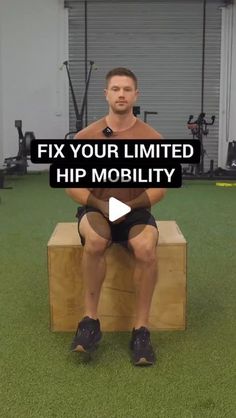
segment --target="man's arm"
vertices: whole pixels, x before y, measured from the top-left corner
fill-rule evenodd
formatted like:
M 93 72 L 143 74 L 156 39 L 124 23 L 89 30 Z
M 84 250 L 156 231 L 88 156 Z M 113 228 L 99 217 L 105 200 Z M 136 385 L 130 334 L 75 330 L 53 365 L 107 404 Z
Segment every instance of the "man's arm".
M 75 201 L 80 204 L 84 206 L 87 205 L 88 199 L 88 198 L 90 194 L 89 190 L 85 188 L 67 188 L 66 191 L 67 194 Z
M 100 200 L 94 196 L 93 195 L 88 189 L 84 188 L 66 188 L 66 193 L 75 201 L 83 206 L 89 205 L 98 209 L 102 212 L 104 216 L 108 218 L 109 215 L 108 210 L 108 202 Z
M 127 205 L 131 207 L 131 209 L 142 208 L 146 208 L 152 206 L 157 203 L 164 197 L 166 193 L 166 189 L 164 188 L 150 188 L 145 191 L 146 192 L 141 193 L 138 197 L 130 201 L 126 202 Z

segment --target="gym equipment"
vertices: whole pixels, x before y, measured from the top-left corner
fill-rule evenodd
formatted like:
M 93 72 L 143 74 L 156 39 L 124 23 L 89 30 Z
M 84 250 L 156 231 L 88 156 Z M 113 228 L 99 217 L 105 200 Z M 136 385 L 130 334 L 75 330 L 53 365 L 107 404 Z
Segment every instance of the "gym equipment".
M 83 253 L 83 248 L 79 240 L 76 222 L 58 223 L 53 232 L 47 244 L 49 289 L 50 295 L 51 330 L 59 332 L 74 331 L 76 324 L 83 308 L 83 292 L 82 269 L 80 261 Z M 186 328 L 186 292 L 187 278 L 186 255 L 187 243 L 179 227 L 175 221 L 162 221 L 158 220 L 159 237 L 157 250 L 159 255 L 159 276 L 156 290 L 153 296 L 152 308 L 150 314 L 150 325 L 153 330 L 182 330 Z M 101 295 L 99 308 L 104 331 L 128 331 L 132 325 L 135 309 L 135 288 L 133 280 L 133 262 L 132 255 L 121 245 L 113 244 L 106 253 L 107 271 L 105 282 Z M 165 266 L 168 259 L 168 268 Z
M 228 183 L 218 182 L 217 181 L 216 186 L 225 187 L 236 187 L 236 183 Z
M 199 139 L 201 148 L 200 163 L 196 165 L 190 165 L 187 167 L 183 167 L 183 179 L 197 179 L 236 180 L 236 141 L 229 143 L 228 150 L 227 165 L 230 169 L 224 169 L 220 167 L 214 168 L 214 160 L 210 160 L 210 167 L 209 171 L 205 172 L 204 169 L 204 157 L 206 153 L 203 143 L 203 137 L 208 135 L 209 131 L 208 126 L 213 125 L 215 121 L 215 116 L 211 116 L 211 122 L 207 122 L 205 118 L 205 113 L 201 112 L 196 121 L 192 123 L 193 115 L 190 115 L 187 124 L 187 128 L 191 130 L 194 139 Z
M 8 189 L 12 187 L 5 187 L 5 183 L 4 185 L 5 180 L 4 173 L 4 169 L 2 168 L 0 168 L 0 189 Z
M 133 114 L 136 118 L 137 115 L 140 115 L 140 106 L 133 106 Z
M 20 120 L 15 120 L 15 127 L 16 127 L 18 131 L 19 143 L 19 148 L 17 156 L 5 158 L 4 162 L 6 173 L 7 174 L 27 174 L 28 160 L 30 156 L 30 147 L 31 141 L 36 139 L 33 131 L 26 131 L 24 136 L 22 130 L 22 121 Z
M 75 131 L 71 131 L 66 134 L 64 139 L 67 139 L 70 135 L 74 134 L 83 129 L 83 120 L 86 103 L 87 99 L 88 89 L 92 71 L 93 69 L 97 69 L 94 66 L 94 61 L 89 61 L 90 67 L 88 75 L 86 80 L 84 93 L 82 101 L 81 110 L 80 112 L 79 112 L 77 103 L 73 87 L 69 69 L 68 65 L 68 61 L 64 61 L 62 65 L 65 65 L 69 82 L 70 89 L 72 97 L 73 103 L 76 119 L 76 129 Z
M 31 141 L 36 139 L 33 131 L 27 131 L 23 135 L 22 128 L 22 120 L 15 120 L 15 126 L 18 132 L 18 143 L 19 147 L 17 155 L 13 157 L 8 157 L 4 159 L 3 165 L 0 169 L 0 189 L 7 188 L 11 187 L 4 187 L 4 175 L 23 175 L 27 174 L 28 161 L 30 158 L 30 149 Z
M 228 147 L 227 160 L 226 165 L 232 170 L 236 170 L 236 141 L 231 141 L 233 142 L 229 142 Z
M 159 112 L 151 111 L 144 111 L 144 119 L 143 119 L 146 124 L 147 122 L 147 116 L 150 115 L 157 115 L 158 113 Z M 140 113 L 140 106 L 134 106 L 133 108 L 133 112 L 134 116 L 140 115 L 141 111 Z
M 203 175 L 204 173 L 204 159 L 206 152 L 204 148 L 203 141 L 203 137 L 208 135 L 209 131 L 208 126 L 212 126 L 214 124 L 215 120 L 215 115 L 211 116 L 211 122 L 207 122 L 205 118 L 205 113 L 202 112 L 194 122 L 191 122 L 194 116 L 190 114 L 187 124 L 187 128 L 191 130 L 193 137 L 193 139 L 196 139 L 200 141 L 200 163 L 195 165 L 190 165 L 190 174 L 199 175 Z M 213 173 L 214 160 L 211 160 L 210 167 L 210 173 Z M 187 169 L 183 169 L 184 174 L 187 174 Z
M 157 115 L 158 113 L 159 112 L 151 111 L 144 111 L 144 121 L 146 124 L 147 120 L 147 116 L 150 115 Z

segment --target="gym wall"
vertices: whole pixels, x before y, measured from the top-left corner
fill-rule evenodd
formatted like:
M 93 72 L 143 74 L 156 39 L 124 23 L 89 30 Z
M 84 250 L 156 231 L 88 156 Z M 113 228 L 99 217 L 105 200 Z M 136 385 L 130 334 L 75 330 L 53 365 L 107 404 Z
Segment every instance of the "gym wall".
M 106 111 L 106 103 L 103 98 L 104 76 L 109 69 L 116 66 L 125 66 L 131 68 L 139 78 L 141 94 L 139 104 L 142 110 L 158 111 L 158 115 L 149 117 L 148 122 L 167 138 L 191 138 L 190 132 L 186 127 L 188 117 L 191 113 L 197 117 L 201 110 L 203 2 L 199 0 L 132 1 L 93 1 L 87 0 L 87 59 L 94 61 L 98 69 L 92 73 L 88 97 L 88 123 L 103 116 Z M 221 28 L 221 19 L 220 0 L 208 0 L 206 10 L 206 33 L 204 103 L 204 109 L 208 117 L 216 114 L 216 120 L 205 143 L 207 152 L 210 158 L 205 157 L 205 166 L 208 167 L 210 159 L 214 159 L 217 166 L 218 154 L 220 67 Z M 69 10 L 69 54 L 71 74 L 77 97 L 81 100 L 84 87 L 85 73 L 85 66 L 83 60 L 85 56 L 85 5 L 83 1 L 70 0 L 65 3 Z M 70 100 L 70 128 L 75 127 L 73 104 Z
M 68 47 L 68 22 L 67 11 L 62 0 L 1 0 L 0 4 L 1 34 L 1 76 L 0 86 L 2 105 L 2 122 L 0 141 L 4 157 L 15 156 L 18 150 L 18 136 L 14 124 L 14 119 L 23 119 L 23 131 L 34 131 L 36 138 L 63 138 L 68 131 L 69 126 L 68 119 L 68 84 L 65 72 L 59 69 L 63 61 L 67 59 Z M 32 169 L 43 169 L 48 166 L 32 165 Z
M 148 121 L 166 135 L 170 132 L 179 136 L 182 128 L 184 135 L 189 135 L 184 124 L 189 112 L 199 113 L 199 78 L 195 78 L 196 70 L 199 74 L 199 53 L 200 36 L 195 22 L 201 19 L 196 13 L 197 3 L 202 4 L 202 0 L 181 1 L 177 0 L 175 4 L 179 4 L 180 9 L 168 7 L 168 12 L 162 11 L 162 16 L 166 20 L 157 24 L 148 22 L 150 14 L 149 2 L 145 2 L 148 6 L 143 9 L 144 2 L 136 1 L 135 11 L 131 2 L 126 2 L 127 12 L 138 14 L 138 19 L 125 17 L 113 19 L 111 8 L 93 8 L 92 2 L 88 1 L 88 59 L 93 59 L 99 68 L 93 72 L 89 91 L 88 110 L 88 122 L 105 113 L 105 104 L 102 94 L 104 74 L 111 66 L 119 64 L 130 65 L 137 73 L 140 79 L 141 98 L 139 103 L 142 110 L 155 110 L 159 112 L 158 116 L 151 116 Z M 64 0 L 0 0 L 0 160 L 16 153 L 18 148 L 17 133 L 14 127 L 14 119 L 23 119 L 23 130 L 33 130 L 38 138 L 63 137 L 69 129 L 68 105 L 69 101 L 68 84 L 65 69 L 59 70 L 62 62 L 68 58 L 68 47 L 70 43 L 70 59 L 77 54 L 77 58 L 84 59 L 84 5 L 71 0 L 67 4 L 69 8 L 64 9 Z M 217 124 L 221 121 L 224 142 L 222 151 L 218 145 L 223 167 L 229 139 L 236 140 L 235 116 L 236 112 L 236 5 L 234 1 L 233 10 L 232 66 L 226 70 L 226 62 L 223 58 L 222 66 L 228 74 L 228 84 L 230 88 L 229 106 L 227 111 L 225 99 L 222 94 L 219 118 L 209 138 L 209 143 L 213 147 L 212 152 L 207 148 L 209 155 L 217 156 Z M 164 42 L 171 33 L 171 26 L 177 39 L 184 39 L 184 30 L 181 36 L 181 25 L 174 28 L 175 16 L 182 18 L 183 12 L 183 3 L 195 4 L 194 13 L 185 7 L 187 17 L 184 22 L 189 32 L 192 26 L 192 37 L 187 31 L 186 40 L 190 35 L 190 42 L 195 43 L 195 56 L 193 60 L 191 51 L 183 47 L 177 49 L 177 63 L 174 68 L 169 63 L 165 79 L 170 82 L 166 89 L 163 61 L 161 66 L 159 57 L 154 53 L 158 46 L 162 47 L 160 57 L 170 59 L 176 50 L 170 42 L 168 48 L 164 50 Z M 213 84 L 218 80 L 219 62 L 219 44 L 221 17 L 221 10 L 217 9 L 215 0 L 208 0 L 207 17 L 211 8 L 215 10 L 208 22 L 208 45 L 214 44 L 217 62 L 208 76 L 213 75 L 213 82 L 207 81 L 215 104 L 219 95 L 219 84 Z M 181 55 L 185 49 L 186 62 L 183 73 L 185 75 L 192 59 L 197 67 L 192 67 L 192 72 L 188 71 L 188 79 L 183 88 L 174 87 L 175 72 L 181 68 Z M 79 104 L 84 85 L 84 64 L 80 62 L 80 68 L 71 66 Z M 120 43 L 123 39 L 120 28 L 131 28 L 127 41 Z M 173 107 L 166 105 L 172 90 L 178 98 L 173 101 Z M 127 51 L 128 43 L 136 44 L 129 58 Z M 210 102 L 209 109 L 206 101 L 207 113 L 217 112 Z M 157 9 L 165 5 L 166 1 L 155 1 Z M 70 124 L 73 125 L 73 112 L 70 102 Z M 118 40 L 109 35 L 113 26 Z M 163 26 L 169 18 L 170 22 L 164 33 Z M 67 16 L 68 12 L 70 30 L 68 39 Z M 225 75 L 221 81 L 220 91 L 226 81 Z M 116 48 L 116 57 L 111 45 L 114 41 Z M 80 36 L 72 39 L 78 28 Z M 162 36 L 158 42 L 155 33 Z M 194 90 L 190 88 L 194 78 Z M 117 6 L 113 4 L 112 9 L 117 10 Z M 181 82 L 181 72 L 177 79 Z M 161 83 L 157 83 L 160 74 Z M 94 25 L 98 27 L 95 32 Z M 149 46 L 148 36 L 151 40 Z M 174 123 L 171 128 L 172 118 Z
M 234 0 L 233 11 L 233 29 L 232 50 L 232 67 L 230 73 L 231 82 L 230 85 L 230 106 L 228 118 L 229 120 L 229 136 L 231 140 L 235 140 L 236 142 L 236 124 L 235 120 L 236 110 L 236 3 Z
M 1 48 L 2 39 L 1 20 L 1 5 L 0 8 L 0 166 L 2 165 L 3 161 L 3 122 L 2 118 L 3 108 L 3 104 L 2 85 L 2 68 L 1 64 L 2 60 L 2 46 Z
M 218 166 L 224 168 L 227 160 L 229 142 L 230 142 L 236 139 L 236 128 L 234 118 L 236 110 L 236 34 L 236 3 L 229 1 L 227 7 L 221 7 L 222 19 L 221 44 L 221 67 L 220 90 L 220 101 L 219 124 L 219 153 Z

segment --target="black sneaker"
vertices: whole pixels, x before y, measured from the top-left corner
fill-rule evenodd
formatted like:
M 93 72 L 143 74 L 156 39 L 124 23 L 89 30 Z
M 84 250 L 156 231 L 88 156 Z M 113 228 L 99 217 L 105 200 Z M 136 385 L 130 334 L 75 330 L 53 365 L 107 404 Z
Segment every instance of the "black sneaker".
M 79 323 L 73 340 L 71 346 L 71 351 L 78 352 L 89 352 L 96 348 L 96 346 L 101 339 L 102 338 L 102 334 L 100 330 L 100 323 L 99 319 L 96 320 L 86 316 Z
M 150 339 L 150 334 L 149 330 L 145 327 L 141 327 L 138 329 L 133 329 L 130 343 L 130 347 L 133 352 L 133 361 L 134 365 L 142 366 L 151 365 L 155 362 L 155 355 Z

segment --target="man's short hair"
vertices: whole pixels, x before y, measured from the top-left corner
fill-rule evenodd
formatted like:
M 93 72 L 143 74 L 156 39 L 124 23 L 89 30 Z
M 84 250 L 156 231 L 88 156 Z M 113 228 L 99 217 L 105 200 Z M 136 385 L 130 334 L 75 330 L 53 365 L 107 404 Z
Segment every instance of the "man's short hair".
M 130 70 L 126 68 L 122 67 L 118 67 L 109 71 L 106 76 L 106 84 L 107 86 L 110 80 L 113 76 L 124 76 L 129 77 L 134 80 L 135 88 L 136 90 L 138 86 L 138 83 L 136 75 Z

